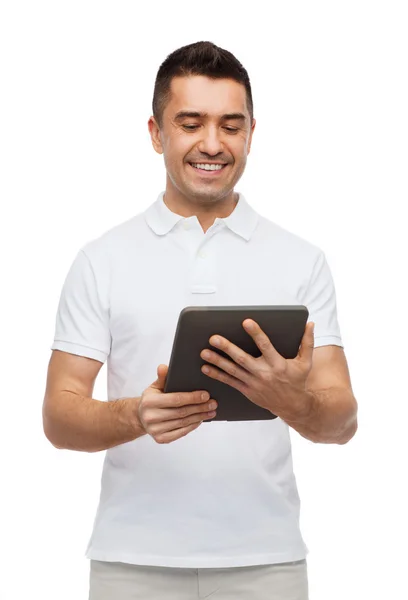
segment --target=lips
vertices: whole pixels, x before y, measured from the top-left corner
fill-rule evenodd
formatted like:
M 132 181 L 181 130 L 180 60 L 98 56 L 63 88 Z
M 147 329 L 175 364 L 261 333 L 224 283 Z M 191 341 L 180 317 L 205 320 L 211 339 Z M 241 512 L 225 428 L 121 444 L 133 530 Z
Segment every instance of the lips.
M 220 175 L 225 169 L 228 165 L 224 165 L 222 169 L 212 170 L 206 170 L 195 167 L 190 163 L 189 162 L 190 167 L 198 174 L 201 176 L 208 177 L 216 177 Z
M 190 165 L 197 164 L 215 165 L 219 166 L 220 165 L 224 166 L 228 164 L 229 163 L 209 163 L 206 161 L 188 161 Z

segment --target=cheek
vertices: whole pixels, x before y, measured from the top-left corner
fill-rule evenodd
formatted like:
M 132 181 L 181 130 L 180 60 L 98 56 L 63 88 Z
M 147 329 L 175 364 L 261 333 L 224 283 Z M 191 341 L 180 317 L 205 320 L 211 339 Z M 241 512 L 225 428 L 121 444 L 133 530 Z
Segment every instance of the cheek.
M 165 167 L 167 171 L 174 172 L 181 169 L 183 165 L 182 164 L 183 158 L 173 149 L 165 153 L 164 158 Z
M 170 167 L 171 170 L 181 170 L 184 168 L 188 167 L 187 158 L 192 151 L 190 146 L 186 146 L 185 144 L 173 142 L 171 146 L 166 149 L 165 156 L 165 163 L 166 167 Z
M 243 136 L 236 140 L 234 144 L 230 146 L 230 151 L 234 158 L 237 163 L 245 163 L 246 161 L 248 150 L 248 146 L 249 140 L 244 136 Z
M 241 152 L 235 155 L 235 166 L 238 171 L 242 172 L 245 168 L 247 161 L 247 157 L 246 152 L 241 150 Z

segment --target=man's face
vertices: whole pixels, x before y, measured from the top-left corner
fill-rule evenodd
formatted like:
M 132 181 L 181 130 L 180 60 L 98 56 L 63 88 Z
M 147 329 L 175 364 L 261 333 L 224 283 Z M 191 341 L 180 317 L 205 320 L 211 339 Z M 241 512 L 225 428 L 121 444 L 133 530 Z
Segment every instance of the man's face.
M 251 126 L 249 113 L 246 104 L 246 91 L 243 85 L 231 79 L 210 79 L 204 76 L 174 77 L 171 83 L 171 99 L 165 108 L 163 114 L 163 124 L 160 132 L 153 117 L 149 118 L 149 128 L 156 151 L 164 154 L 168 183 L 177 192 L 190 199 L 195 199 L 204 203 L 220 200 L 231 193 L 244 170 L 251 143 L 255 122 Z M 198 164 L 202 166 L 206 163 L 222 165 L 222 169 L 208 171 L 192 166 Z M 189 115 L 180 113 L 194 113 Z

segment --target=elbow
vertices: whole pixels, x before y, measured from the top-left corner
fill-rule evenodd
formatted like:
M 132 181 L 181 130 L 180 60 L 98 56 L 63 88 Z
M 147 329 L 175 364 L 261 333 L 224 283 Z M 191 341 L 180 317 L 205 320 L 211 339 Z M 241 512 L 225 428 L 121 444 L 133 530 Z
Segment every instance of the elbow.
M 352 393 L 352 404 L 350 407 L 350 412 L 351 414 L 348 421 L 347 425 L 344 429 L 343 433 L 339 439 L 338 444 L 343 445 L 347 444 L 355 435 L 358 429 L 358 404 L 356 399 Z
M 64 447 L 58 444 L 58 443 L 54 438 L 47 427 L 46 427 L 44 423 L 43 424 L 43 428 L 44 434 L 48 441 L 57 449 L 64 449 Z
M 348 443 L 355 435 L 358 429 L 358 422 L 356 417 L 353 422 L 341 438 L 337 443 L 340 445 L 344 445 Z
M 42 416 L 43 430 L 44 434 L 47 439 L 55 448 L 60 449 L 64 449 L 64 447 L 58 444 L 55 435 L 55 427 L 53 427 L 52 422 L 44 407 L 43 406 Z

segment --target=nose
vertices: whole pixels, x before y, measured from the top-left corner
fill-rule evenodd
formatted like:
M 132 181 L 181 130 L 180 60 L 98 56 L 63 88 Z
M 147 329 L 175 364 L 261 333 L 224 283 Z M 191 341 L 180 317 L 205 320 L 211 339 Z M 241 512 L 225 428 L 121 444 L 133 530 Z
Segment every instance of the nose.
M 219 130 L 217 126 L 209 126 L 203 128 L 202 131 L 203 131 L 202 138 L 198 146 L 199 151 L 205 154 L 213 156 L 223 151 Z

